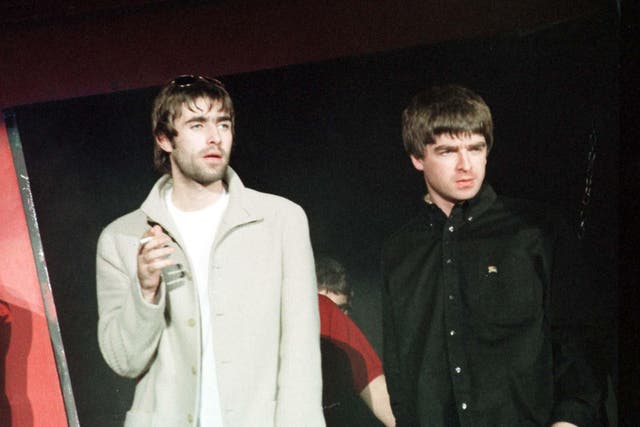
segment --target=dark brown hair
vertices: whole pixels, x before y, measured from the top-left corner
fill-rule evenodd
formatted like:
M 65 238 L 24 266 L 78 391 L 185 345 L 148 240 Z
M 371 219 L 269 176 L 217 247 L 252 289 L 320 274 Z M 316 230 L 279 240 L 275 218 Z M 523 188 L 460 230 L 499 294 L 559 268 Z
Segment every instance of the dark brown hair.
M 472 91 L 464 87 L 456 85 L 448 85 L 444 86 L 436 86 L 419 93 L 412 99 L 402 115 L 402 135 L 405 149 L 407 153 L 421 159 L 424 154 L 424 149 L 427 144 L 433 144 L 437 136 L 442 134 L 455 135 L 462 135 L 479 134 L 484 136 L 487 144 L 487 151 L 490 151 L 493 145 L 493 123 L 490 109 L 482 98 Z
M 235 123 L 233 102 L 229 94 L 220 81 L 214 79 L 198 76 L 180 76 L 163 86 L 154 101 L 151 115 L 153 135 L 157 138 L 163 135 L 172 140 L 178 134 L 173 124 L 180 117 L 183 105 L 193 111 L 196 109 L 196 100 L 205 99 L 212 103 L 219 101 L 222 105 L 222 110 L 230 115 L 233 130 Z M 154 140 L 154 168 L 162 173 L 171 173 L 171 165 L 168 153 L 161 149 Z
M 338 294 L 346 295 L 349 301 L 353 295 L 353 292 L 347 280 L 346 270 L 342 264 L 332 258 L 324 256 L 319 256 L 315 261 L 318 290 L 324 290 Z

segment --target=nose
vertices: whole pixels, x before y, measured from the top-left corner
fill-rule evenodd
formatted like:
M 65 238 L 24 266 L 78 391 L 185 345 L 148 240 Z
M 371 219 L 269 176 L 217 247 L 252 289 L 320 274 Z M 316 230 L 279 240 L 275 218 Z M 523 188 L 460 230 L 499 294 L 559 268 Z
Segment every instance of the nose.
M 458 160 L 457 165 L 458 169 L 463 171 L 467 171 L 471 169 L 471 163 L 469 157 L 469 153 L 465 150 L 460 150 L 458 153 Z
M 220 132 L 217 125 L 213 124 L 209 126 L 208 139 L 208 143 L 219 144 L 221 143 L 221 137 Z

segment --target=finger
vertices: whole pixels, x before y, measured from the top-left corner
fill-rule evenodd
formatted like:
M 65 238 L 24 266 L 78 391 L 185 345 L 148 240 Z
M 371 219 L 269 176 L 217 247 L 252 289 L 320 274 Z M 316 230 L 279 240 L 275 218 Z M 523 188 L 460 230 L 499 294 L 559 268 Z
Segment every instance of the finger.
M 152 276 L 160 273 L 162 269 L 171 266 L 175 264 L 175 261 L 171 259 L 160 259 L 148 264 L 147 269 L 147 270 Z
M 166 247 L 161 247 L 156 249 L 144 251 L 141 255 L 143 262 L 147 264 L 151 263 L 158 259 L 162 259 L 167 258 L 175 251 L 175 248 L 168 246 L 164 246 Z
M 165 234 L 164 231 L 160 225 L 154 224 L 149 230 L 152 236 L 159 236 Z
M 140 241 L 141 245 L 144 244 L 150 240 L 149 237 L 154 238 L 159 236 L 166 235 L 163 229 L 158 225 L 154 225 L 146 230 L 141 237 Z
M 140 252 L 143 253 L 148 252 L 155 249 L 163 247 L 167 247 L 171 242 L 171 238 L 165 234 L 161 234 L 163 235 L 157 237 L 155 236 L 149 236 L 144 238 L 140 240 L 141 245 L 140 248 Z
M 153 237 L 158 234 L 158 229 L 161 233 L 162 231 L 162 230 L 158 225 L 154 225 L 146 230 L 141 237 L 141 238 L 148 237 Z

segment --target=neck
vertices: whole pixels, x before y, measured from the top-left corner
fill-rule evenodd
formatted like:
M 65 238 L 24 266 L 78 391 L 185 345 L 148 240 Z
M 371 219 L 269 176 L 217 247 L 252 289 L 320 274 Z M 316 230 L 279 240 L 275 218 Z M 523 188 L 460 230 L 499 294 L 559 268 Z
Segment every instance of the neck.
M 225 186 L 222 180 L 219 180 L 207 185 L 203 185 L 192 180 L 186 181 L 178 178 L 173 180 L 173 185 L 172 200 L 175 206 L 179 209 L 186 212 L 199 210 L 207 207 L 216 202 L 225 191 Z

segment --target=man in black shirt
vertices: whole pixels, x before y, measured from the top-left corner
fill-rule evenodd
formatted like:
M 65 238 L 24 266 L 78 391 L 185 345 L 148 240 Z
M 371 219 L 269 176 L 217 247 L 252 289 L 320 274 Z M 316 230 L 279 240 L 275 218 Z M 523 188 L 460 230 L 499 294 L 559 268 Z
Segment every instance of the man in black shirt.
M 601 379 L 597 377 L 585 350 L 585 323 L 575 313 L 589 311 L 588 306 L 571 311 L 571 298 L 584 284 L 584 270 L 580 265 L 576 238 L 561 217 L 532 202 L 499 197 L 484 180 L 487 155 L 493 145 L 493 125 L 490 110 L 481 97 L 466 88 L 451 85 L 433 88 L 417 95 L 403 113 L 403 141 L 414 167 L 423 173 L 428 192 L 422 213 L 392 236 L 385 246 L 383 259 L 384 279 L 384 362 L 391 400 L 398 427 L 431 426 L 524 427 L 528 426 L 579 427 L 598 426 L 603 395 Z

